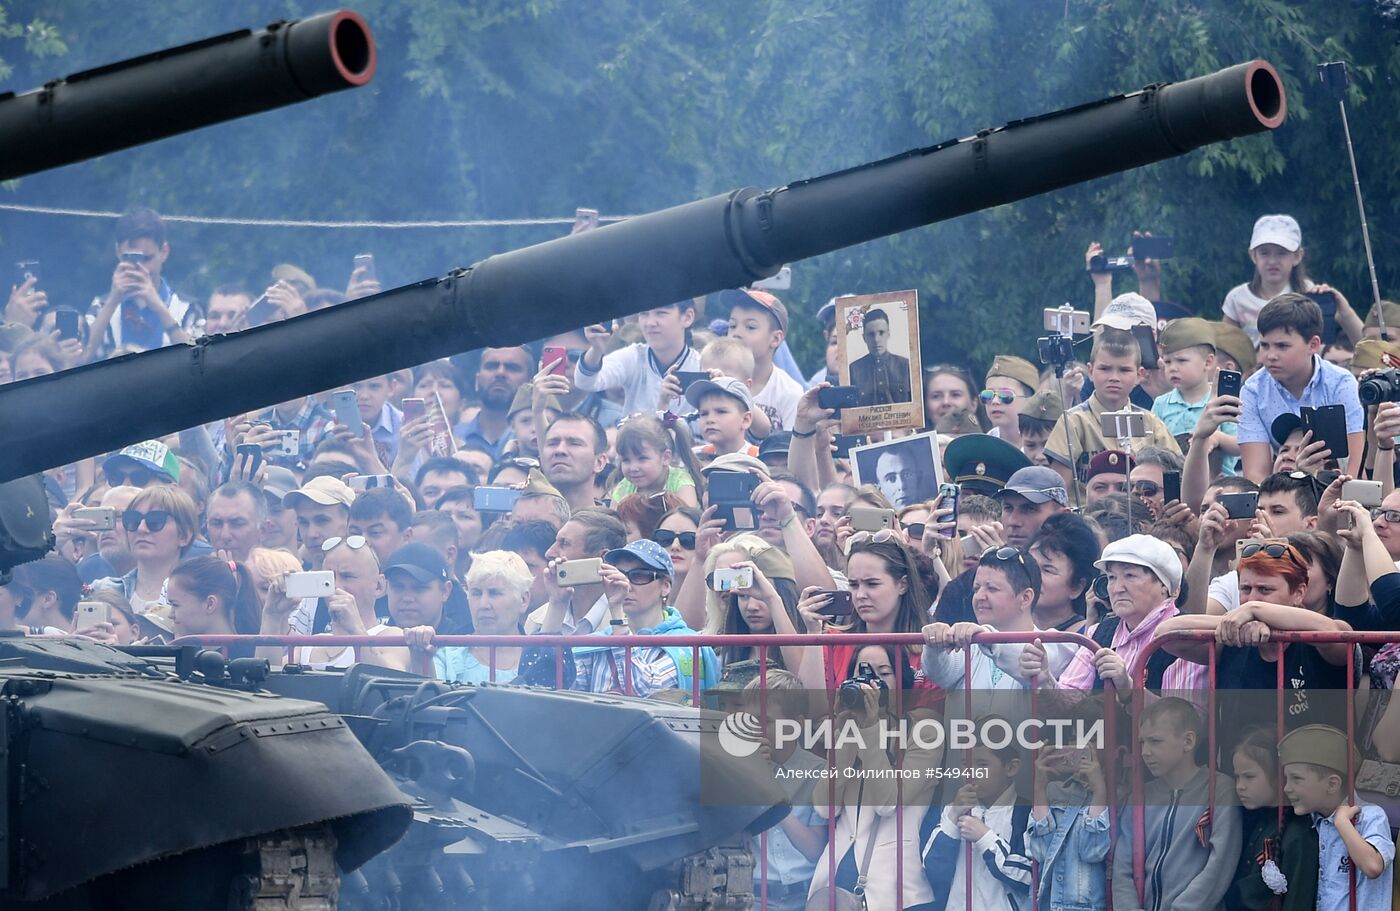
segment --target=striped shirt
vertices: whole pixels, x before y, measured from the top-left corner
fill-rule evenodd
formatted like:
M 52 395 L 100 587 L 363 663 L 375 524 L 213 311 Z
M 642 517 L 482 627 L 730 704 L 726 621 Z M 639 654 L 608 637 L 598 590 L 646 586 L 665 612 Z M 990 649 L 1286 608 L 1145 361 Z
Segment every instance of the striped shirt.
M 1180 613 L 1173 601 L 1168 600 L 1148 614 L 1144 620 L 1130 630 L 1125 622 L 1119 622 L 1110 646 L 1131 669 L 1150 643 L 1157 628 L 1163 621 Z M 1167 668 L 1163 676 L 1162 690 L 1190 692 L 1192 696 L 1189 700 L 1203 708 L 1208 677 L 1208 666 L 1178 659 Z M 1058 681 L 1060 688 L 1088 691 L 1093 688 L 1097 675 L 1092 652 L 1087 648 L 1080 648 Z

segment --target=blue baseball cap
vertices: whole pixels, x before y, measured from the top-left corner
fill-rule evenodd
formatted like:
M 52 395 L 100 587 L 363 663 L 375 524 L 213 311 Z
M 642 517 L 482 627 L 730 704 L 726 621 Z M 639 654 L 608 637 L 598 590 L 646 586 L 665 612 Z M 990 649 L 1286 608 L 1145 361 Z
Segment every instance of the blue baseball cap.
M 618 560 L 624 557 L 631 557 L 640 561 L 649 568 L 663 572 L 668 576 L 674 578 L 674 567 L 670 556 L 666 549 L 654 541 L 643 539 L 628 543 L 625 547 L 611 550 L 605 553 L 603 558 L 606 563 L 615 566 Z

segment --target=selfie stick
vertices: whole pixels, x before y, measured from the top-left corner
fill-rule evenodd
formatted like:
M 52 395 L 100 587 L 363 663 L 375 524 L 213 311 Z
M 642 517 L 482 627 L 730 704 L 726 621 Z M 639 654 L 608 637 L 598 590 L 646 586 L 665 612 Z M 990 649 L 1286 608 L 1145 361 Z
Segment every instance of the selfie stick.
M 1127 414 L 1116 414 L 1114 418 L 1115 434 L 1120 451 L 1126 454 L 1127 460 L 1125 476 L 1128 480 L 1127 487 L 1127 518 L 1129 529 L 1132 530 L 1132 506 L 1133 496 L 1131 480 L 1131 472 L 1133 461 L 1133 455 L 1131 429 L 1131 417 Z
M 1318 69 L 1320 80 L 1331 92 L 1338 103 L 1353 181 L 1363 238 L 1363 244 L 1368 267 L 1373 299 L 1373 306 L 1382 338 L 1386 338 L 1386 326 L 1370 239 L 1363 198 L 1345 104 L 1345 91 L 1349 81 L 1347 66 L 1344 61 L 1319 64 Z
M 1073 494 L 1076 514 L 1081 513 L 1083 508 L 1079 490 L 1079 481 L 1073 446 L 1073 434 L 1067 420 L 1066 429 L 1067 457 L 1069 461 L 1071 478 L 1069 486 Z M 1057 335 L 1070 339 L 1073 343 L 1073 307 L 1067 302 L 1059 308 L 1054 331 Z M 1053 366 L 1061 399 L 1063 413 L 1070 411 L 1064 379 L 1066 363 L 1055 361 Z

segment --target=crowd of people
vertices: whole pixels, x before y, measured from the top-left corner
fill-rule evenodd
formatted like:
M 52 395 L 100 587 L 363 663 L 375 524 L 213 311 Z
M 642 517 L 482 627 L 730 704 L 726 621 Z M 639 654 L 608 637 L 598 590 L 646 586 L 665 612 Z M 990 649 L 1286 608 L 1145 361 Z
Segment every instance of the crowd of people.
M 58 551 L 18 569 L 0 592 L 0 628 L 121 644 L 220 634 L 404 636 L 409 647 L 228 647 L 227 652 L 324 669 L 364 662 L 464 683 L 527 684 L 685 701 L 695 692 L 861 689 L 867 701 L 846 711 L 868 721 L 896 691 L 905 710 L 939 713 L 964 688 L 991 706 L 999 693 L 1129 701 L 1136 686 L 1149 690 L 1120 762 L 1093 749 L 1052 749 L 1035 756 L 980 746 L 959 757 L 873 751 L 868 767 L 958 762 L 978 771 L 969 781 L 904 787 L 901 825 L 852 783 L 835 801 L 805 800 L 765 839 L 768 907 L 801 908 L 827 889 L 862 890 L 871 910 L 1013 907 L 1080 908 L 1200 908 L 1290 908 L 1391 907 L 1394 816 L 1382 804 L 1400 788 L 1400 700 L 1389 700 L 1400 670 L 1400 643 L 1362 650 L 1330 642 L 1278 642 L 1278 633 L 1400 630 L 1400 496 L 1395 487 L 1400 394 L 1363 406 L 1359 381 L 1400 364 L 1400 306 L 1384 301 L 1363 319 L 1339 290 L 1309 278 L 1299 224 L 1286 214 L 1258 218 L 1240 267 L 1250 280 L 1226 290 L 1218 322 L 1164 296 L 1161 261 L 1134 261 L 1139 291 L 1114 295 L 1114 272 L 1088 270 L 1092 327 L 1079 343 L 1089 356 L 1047 365 L 1005 350 L 978 381 L 967 364 L 922 368 L 926 428 L 937 434 L 937 464 L 911 467 L 945 481 L 934 499 L 910 501 L 898 470 L 856 486 L 837 410 L 821 406 L 821 391 L 838 384 L 836 298 L 812 312 L 827 339 L 825 364 L 808 376 L 785 344 L 793 314 L 773 291 L 751 288 L 653 308 L 625 319 L 396 371 L 47 471 Z M 373 273 L 358 265 L 343 291 L 323 288 L 300 267 L 279 264 L 262 294 L 221 284 L 202 302 L 179 296 L 162 274 L 172 248 L 158 214 L 137 209 L 118 220 L 111 288 L 83 308 L 52 301 L 33 277 L 12 288 L 0 327 L 0 382 L 19 382 L 111 356 L 222 335 L 379 292 Z M 835 633 L 921 633 L 922 647 L 862 646 L 646 645 L 646 635 Z M 557 650 L 438 644 L 443 634 L 586 635 L 592 645 Z M 1136 814 L 1146 816 L 1146 869 L 1140 897 L 1129 848 Z M 1122 770 L 1139 758 L 1149 775 L 1145 800 L 1129 802 Z M 766 755 L 779 766 L 811 767 L 825 758 L 775 746 Z M 1049 631 L 1084 633 L 1096 648 L 1035 636 Z M 1015 643 L 975 645 L 986 631 L 1024 634 Z M 1261 714 L 1232 692 L 1268 691 Z M 1273 720 L 1275 686 L 1284 688 L 1282 725 Z M 1356 744 L 1339 720 L 1355 708 Z

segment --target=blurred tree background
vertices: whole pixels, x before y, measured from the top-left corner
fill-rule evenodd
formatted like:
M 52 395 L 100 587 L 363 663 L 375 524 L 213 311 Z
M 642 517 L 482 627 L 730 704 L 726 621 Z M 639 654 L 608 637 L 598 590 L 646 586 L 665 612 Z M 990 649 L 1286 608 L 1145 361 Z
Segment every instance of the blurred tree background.
M 1135 227 L 1175 237 L 1177 256 L 1164 270 L 1166 296 L 1216 318 L 1225 292 L 1252 274 L 1246 251 L 1253 220 L 1264 212 L 1292 212 L 1302 224 L 1311 274 L 1341 287 L 1363 314 L 1371 298 L 1337 109 L 1316 78 L 1317 63 L 1343 59 L 1351 65 L 1350 113 L 1384 294 L 1400 277 L 1397 172 L 1389 163 L 1400 128 L 1396 0 L 943 0 L 903 3 L 886 0 L 588 0 L 360 0 L 379 42 L 379 69 L 372 86 L 24 179 L 0 192 L 0 202 L 113 211 L 144 204 L 166 213 L 272 219 L 403 220 L 564 216 L 585 205 L 613 215 L 644 212 L 744 185 L 774 186 L 1142 86 L 1187 78 L 1259 56 L 1274 62 L 1288 85 L 1290 118 L 1276 133 L 1208 148 L 1175 160 L 798 264 L 786 299 L 793 314 L 810 316 L 831 295 L 915 287 L 921 294 L 925 362 L 955 360 L 981 367 L 998 351 L 1032 354 L 1043 307 L 1092 299 L 1082 257 L 1089 240 L 1121 253 Z M 175 224 L 168 276 L 181 293 L 202 299 L 217 284 L 238 280 L 258 291 L 278 261 L 302 264 L 325 286 L 344 287 L 354 253 L 372 250 L 387 284 L 406 283 L 568 231 L 566 226 L 340 230 Z M 0 1 L 0 76 L 6 89 L 26 91 L 55 76 L 234 29 L 320 11 L 302 2 L 112 4 L 96 0 Z M 52 300 L 80 306 L 107 287 L 112 266 L 110 220 L 0 212 L 0 264 L 37 258 Z M 821 365 L 816 320 L 795 318 L 791 343 L 809 370 Z

